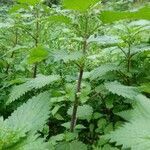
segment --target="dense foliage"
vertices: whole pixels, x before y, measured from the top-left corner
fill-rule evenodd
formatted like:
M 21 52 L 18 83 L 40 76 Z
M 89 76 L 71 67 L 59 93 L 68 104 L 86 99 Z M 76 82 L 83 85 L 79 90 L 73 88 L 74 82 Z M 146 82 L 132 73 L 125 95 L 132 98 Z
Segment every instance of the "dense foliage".
M 150 144 L 150 65 L 150 5 L 148 1 L 122 0 L 118 1 L 110 0 L 61 0 L 26 0 L 6 1 L 2 0 L 0 8 L 0 112 L 0 150 L 101 150 L 150 150 Z

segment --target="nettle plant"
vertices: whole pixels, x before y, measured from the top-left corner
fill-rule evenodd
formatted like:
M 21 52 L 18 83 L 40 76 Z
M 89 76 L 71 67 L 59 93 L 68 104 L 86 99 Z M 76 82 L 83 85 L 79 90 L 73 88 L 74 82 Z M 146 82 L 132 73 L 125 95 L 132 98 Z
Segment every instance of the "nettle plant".
M 125 148 L 138 149 L 148 149 L 150 145 L 148 139 L 149 125 L 148 118 L 149 110 L 148 112 L 149 99 L 140 93 L 143 93 L 149 96 L 149 69 L 149 39 L 144 37 L 148 35 L 150 26 L 149 19 L 149 5 L 134 11 L 119 12 L 110 10 L 103 10 L 100 0 L 89 0 L 85 1 L 77 0 L 62 0 L 62 5 L 59 7 L 46 7 L 41 0 L 18 0 L 14 6 L 9 11 L 13 17 L 13 26 L 3 24 L 2 32 L 11 33 L 7 29 L 12 30 L 13 45 L 9 46 L 2 45 L 3 51 L 10 49 L 9 56 L 5 55 L 4 57 L 17 59 L 17 66 L 21 66 L 22 70 L 19 70 L 17 75 L 12 70 L 11 63 L 2 64 L 2 73 L 5 78 L 8 77 L 7 82 L 2 83 L 2 89 L 13 88 L 5 94 L 10 93 L 8 98 L 4 105 L 4 110 L 10 109 L 9 113 L 0 118 L 0 149 L 21 150 L 37 149 L 41 150 L 56 149 L 73 150 L 77 149 L 114 150 Z M 20 63 L 21 61 L 20 57 L 23 58 L 24 67 Z M 122 125 L 125 120 L 129 121 L 126 124 Z M 140 132 L 141 127 L 145 132 Z M 19 77 L 24 75 L 23 79 Z M 7 37 L 4 33 L 2 36 Z M 114 142 L 117 142 L 116 147 Z M 8 39 L 4 42 L 8 42 Z

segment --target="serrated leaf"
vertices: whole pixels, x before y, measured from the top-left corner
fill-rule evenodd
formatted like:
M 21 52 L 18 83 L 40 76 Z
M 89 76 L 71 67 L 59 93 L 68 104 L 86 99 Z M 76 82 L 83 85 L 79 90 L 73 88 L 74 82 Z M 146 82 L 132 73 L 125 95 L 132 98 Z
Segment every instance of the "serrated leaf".
M 33 134 L 29 134 L 31 135 L 27 135 L 29 136 L 23 140 L 21 141 L 23 142 L 19 142 L 10 147 L 9 146 L 9 150 L 36 150 L 34 149 L 43 150 L 48 150 L 48 144 L 46 142 L 45 143 L 43 139 L 38 137 L 40 135 Z
M 42 75 L 36 75 L 38 76 L 34 79 L 31 79 L 28 81 L 20 85 L 14 86 L 10 94 L 9 98 L 7 102 L 7 104 L 9 104 L 14 101 L 21 97 L 22 96 L 29 91 L 31 91 L 33 89 L 38 89 L 43 87 L 54 82 L 59 80 L 61 78 L 57 75 L 52 75 L 48 76 Z
M 89 37 L 88 41 L 87 39 L 88 43 L 89 43 L 93 42 L 98 44 L 105 45 L 117 44 L 122 42 L 121 38 L 120 40 L 118 36 L 114 36 L 110 35 L 112 36 L 108 35 L 105 35 L 101 36 L 94 37 L 94 36 Z
M 105 65 L 101 65 L 101 66 L 97 68 L 92 71 L 91 71 L 90 75 L 90 79 L 93 80 L 97 78 L 99 78 L 106 74 L 107 73 L 111 71 L 121 70 L 119 69 L 121 68 L 114 64 L 103 64 Z
M 140 44 L 142 45 L 134 46 L 132 49 L 131 54 L 136 54 L 141 53 L 146 51 L 150 51 L 150 46 L 145 44 Z
M 22 3 L 25 4 L 23 3 L 30 5 L 35 5 L 41 2 L 41 0 L 17 0 L 18 2 L 22 4 Z
M 37 130 L 41 129 L 46 122 L 49 116 L 49 94 L 45 92 L 46 93 L 42 93 L 35 97 L 34 97 L 27 102 L 22 105 L 13 112 L 10 117 L 3 121 L 3 125 L 1 122 L 0 131 L 0 137 L 2 136 L 2 138 L 0 138 L 0 148 L 5 149 L 16 150 L 27 150 L 32 147 L 33 148 L 34 143 L 39 144 L 37 143 L 41 141 L 40 140 L 34 141 L 39 137 L 35 136 L 35 134 L 37 131 Z M 28 134 L 29 132 L 33 134 Z M 42 142 L 41 145 L 42 147 Z
M 42 61 L 48 57 L 48 52 L 44 47 L 40 46 L 37 47 L 32 49 L 30 52 L 28 59 L 28 63 L 31 64 L 37 63 Z
M 135 98 L 139 93 L 137 88 L 136 87 L 128 86 L 123 85 L 116 81 L 112 82 L 105 83 L 105 85 L 106 89 L 113 93 L 114 94 L 118 94 L 116 95 L 123 96 L 124 98 L 128 98 L 134 100 Z
M 138 95 L 136 98 L 138 102 L 132 112 L 132 117 L 128 123 L 126 123 L 121 127 L 107 135 L 106 138 L 111 139 L 110 141 L 113 142 L 118 142 L 115 144 L 119 145 L 123 145 L 123 148 L 131 148 L 131 150 L 146 150 L 150 149 L 150 111 L 150 99 L 147 98 L 141 95 Z
M 47 17 L 46 20 L 47 21 L 51 23 L 56 23 L 54 24 L 59 23 L 63 23 L 67 24 L 71 23 L 71 19 L 69 17 L 62 15 L 52 15 L 54 16 Z
M 15 111 L 12 114 L 5 122 L 9 128 L 16 130 L 19 130 L 19 132 L 23 132 L 25 133 L 29 131 L 29 130 L 33 130 L 40 129 L 40 128 L 48 117 L 49 111 L 49 100 L 50 98 L 48 93 L 46 92 L 40 94 L 39 95 L 32 98 L 33 99 L 28 100 L 28 102 L 22 105 Z
M 113 22 L 125 19 L 135 20 L 136 19 L 143 19 L 150 20 L 150 7 L 148 6 L 146 6 L 138 10 L 134 11 L 125 11 L 123 12 L 119 11 L 121 12 L 117 11 L 103 11 L 101 14 L 100 19 L 105 23 L 113 23 Z
M 83 12 L 88 10 L 89 9 L 98 2 L 101 0 L 85 0 L 87 1 L 83 0 L 63 0 L 63 4 L 64 8 L 73 10 Z
M 80 51 L 72 52 L 68 53 L 67 51 L 59 51 L 55 52 L 53 56 L 54 56 L 54 60 L 57 61 L 63 60 L 64 62 L 75 61 L 80 59 L 84 56 L 83 55 Z

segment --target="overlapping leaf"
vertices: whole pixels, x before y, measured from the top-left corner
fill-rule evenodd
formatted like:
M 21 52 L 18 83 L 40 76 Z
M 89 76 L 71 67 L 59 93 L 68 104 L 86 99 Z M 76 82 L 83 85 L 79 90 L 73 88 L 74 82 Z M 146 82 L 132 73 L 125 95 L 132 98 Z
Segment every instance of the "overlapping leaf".
M 135 98 L 139 93 L 137 88 L 135 87 L 123 85 L 120 83 L 116 81 L 112 82 L 105 83 L 105 85 L 106 89 L 113 93 L 114 94 L 118 94 L 116 95 L 122 96 L 126 98 L 133 99 L 131 100 L 135 99 Z
M 150 20 L 150 6 L 146 6 L 136 11 L 125 11 L 123 12 L 119 11 L 121 12 L 117 11 L 103 11 L 101 14 L 100 19 L 105 23 L 113 23 L 113 22 L 125 19 L 135 20 L 136 19 L 143 19 Z
M 33 145 L 40 143 L 41 143 L 41 147 L 45 146 L 45 145 L 42 140 L 35 140 L 38 138 L 35 134 L 37 130 L 41 129 L 46 122 L 49 116 L 49 94 L 45 92 L 40 94 L 36 97 L 34 97 L 27 102 L 22 105 L 13 112 L 10 117 L 3 121 L 1 118 L 0 125 L 1 123 L 0 130 L 0 149 L 21 150 L 23 149 L 24 150 L 34 149 Z M 31 132 L 30 133 L 30 134 L 27 133 Z
M 35 79 L 31 79 L 25 83 L 24 83 L 20 85 L 14 86 L 11 92 L 8 100 L 7 103 L 8 104 L 14 101 L 22 96 L 29 91 L 31 91 L 33 89 L 39 89 L 47 85 L 59 80 L 60 79 L 58 75 L 52 75 L 48 76 L 42 75 L 38 75 Z
M 113 142 L 116 142 L 117 145 L 122 145 L 124 149 L 129 148 L 131 148 L 131 150 L 146 150 L 150 149 L 150 99 L 147 98 L 141 95 L 140 95 L 135 98 L 137 99 L 138 103 L 132 112 L 132 116 L 129 121 L 129 122 L 124 124 L 123 126 L 119 128 L 115 131 L 111 132 L 110 134 L 105 137 L 112 140 L 109 141 Z
M 73 10 L 82 12 L 86 11 L 98 2 L 101 0 L 63 0 L 63 4 L 64 8 Z
M 99 67 L 91 71 L 90 75 L 90 79 L 93 80 L 101 77 L 107 73 L 111 71 L 121 70 L 119 69 L 121 68 L 114 64 L 105 64 L 103 65 L 102 65 Z
M 23 3 L 24 4 L 33 5 L 33 6 L 41 2 L 41 0 L 17 0 L 18 2 L 22 4 Z
M 29 64 L 32 64 L 40 62 L 48 57 L 48 52 L 43 46 L 40 46 L 33 48 L 30 53 L 28 59 Z

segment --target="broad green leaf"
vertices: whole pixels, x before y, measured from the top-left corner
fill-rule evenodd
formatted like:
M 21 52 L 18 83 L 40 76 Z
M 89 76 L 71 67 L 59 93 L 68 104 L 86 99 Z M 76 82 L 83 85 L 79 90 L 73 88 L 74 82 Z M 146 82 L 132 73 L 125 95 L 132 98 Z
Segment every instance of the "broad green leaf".
M 134 11 L 127 11 L 123 12 L 115 11 L 102 11 L 100 18 L 102 22 L 107 23 L 113 23 L 113 22 L 125 19 L 135 20 L 138 19 L 143 19 L 150 20 L 150 6 L 146 6 L 138 10 Z
M 95 37 L 93 36 L 89 37 L 88 42 L 89 43 L 95 43 L 103 45 L 108 45 L 121 43 L 122 41 L 118 36 L 106 35 L 102 35 L 104 36 L 99 36 Z
M 120 83 L 116 81 L 112 82 L 105 83 L 105 85 L 106 89 L 113 93 L 114 94 L 118 94 L 116 95 L 123 96 L 124 98 L 128 98 L 134 100 L 137 95 L 141 93 L 138 92 L 138 89 L 136 87 L 123 85 Z
M 14 5 L 9 9 L 9 13 L 11 14 L 15 13 L 21 9 L 29 9 L 29 8 L 26 4 L 25 6 L 22 2 L 22 4 L 18 4 Z
M 38 134 L 29 134 L 28 137 L 27 137 L 23 140 L 22 141 L 22 142 L 15 143 L 13 146 L 9 147 L 9 150 L 36 150 L 34 149 L 43 150 L 48 150 L 49 146 L 48 143 L 44 142 L 44 141 L 41 137 L 40 139 Z
M 106 136 L 107 139 L 111 139 L 110 142 L 116 142 L 116 145 L 122 145 L 123 147 L 123 149 L 128 149 L 128 148 L 132 150 L 146 150 L 150 149 L 150 99 L 147 98 L 141 95 L 138 95 L 136 98 L 137 102 L 138 101 L 132 112 L 132 116 L 129 121 L 119 128 L 112 132 Z
M 34 134 L 38 131 L 36 130 L 40 130 L 46 122 L 49 116 L 49 95 L 46 91 L 45 93 L 42 93 L 35 97 L 34 97 L 31 99 L 26 103 L 25 103 L 19 107 L 11 114 L 12 115 L 5 120 L 1 119 L 0 120 L 0 149 L 21 150 L 27 150 L 31 148 L 31 146 L 33 150 L 34 141 L 36 143 L 40 142 L 37 140 L 36 142 L 35 139 L 39 138 Z M 31 135 L 26 133 L 30 133 L 28 132 L 32 133 Z M 41 141 L 41 147 L 42 145 L 42 139 Z M 24 148 L 27 146 L 29 148 Z M 33 143 L 31 144 L 31 140 Z M 29 146 L 30 144 L 30 148 Z
M 62 15 L 55 15 L 51 16 L 47 18 L 46 17 L 46 21 L 47 21 L 51 23 L 56 23 L 54 24 L 59 23 L 63 23 L 67 24 L 71 23 L 71 19 L 69 17 Z
M 30 130 L 39 129 L 43 123 L 48 117 L 49 111 L 49 104 L 48 106 L 49 98 L 50 98 L 48 93 L 47 92 L 39 94 L 37 97 L 34 97 L 27 102 L 27 105 L 26 103 L 17 109 L 5 122 L 9 128 L 16 130 L 19 130 L 21 132 L 25 132 L 25 133 Z M 41 117 L 40 119 L 38 118 Z M 43 115 L 43 119 L 42 117 Z
M 45 47 L 39 46 L 37 47 L 32 49 L 29 55 L 28 60 L 29 64 L 32 64 L 40 62 L 48 57 L 48 53 L 47 49 L 43 48 Z
M 63 4 L 64 8 L 73 10 L 83 12 L 88 10 L 89 9 L 98 2 L 101 0 L 63 0 Z
M 102 65 L 99 67 L 91 71 L 90 75 L 90 79 L 93 80 L 101 77 L 107 73 L 111 71 L 115 71 L 120 70 L 120 67 L 116 66 L 118 65 L 112 64 L 108 63 L 110 64 L 106 64 Z
M 132 55 L 140 53 L 147 51 L 150 51 L 150 46 L 147 44 L 139 44 L 141 45 L 134 46 L 131 51 L 131 53 Z
M 54 60 L 57 61 L 63 60 L 64 62 L 75 61 L 81 59 L 83 57 L 83 53 L 79 51 L 73 52 L 68 53 L 67 51 L 56 51 L 54 54 Z
M 61 78 L 57 75 L 49 75 L 51 76 L 38 75 L 35 79 L 31 79 L 24 83 L 13 87 L 12 92 L 11 90 L 10 96 L 7 102 L 7 104 L 9 104 L 14 101 L 21 97 L 22 96 L 26 93 L 34 89 L 39 89 L 47 85 L 59 80 Z
M 150 93 L 150 82 L 146 83 L 144 83 L 140 86 L 138 88 L 139 90 L 146 93 Z
M 20 3 L 24 3 L 30 5 L 35 5 L 41 2 L 41 0 L 16 0 Z

